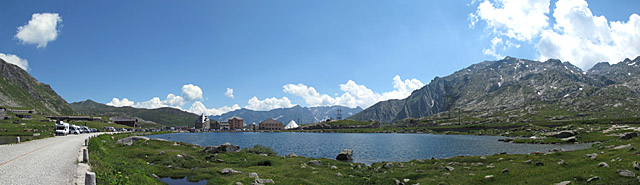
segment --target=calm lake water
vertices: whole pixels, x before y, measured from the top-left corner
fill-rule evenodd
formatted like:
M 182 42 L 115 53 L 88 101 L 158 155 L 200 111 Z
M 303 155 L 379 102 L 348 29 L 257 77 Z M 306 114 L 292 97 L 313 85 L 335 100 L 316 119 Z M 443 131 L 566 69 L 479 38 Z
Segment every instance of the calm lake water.
M 497 140 L 506 137 L 493 136 L 451 135 L 417 134 L 362 133 L 317 133 L 277 132 L 273 133 L 261 132 L 240 132 L 236 133 L 220 132 L 221 133 L 212 132 L 208 133 L 180 133 L 153 135 L 148 137 L 197 144 L 201 146 L 219 145 L 227 142 L 245 148 L 258 144 L 271 148 L 280 155 L 286 155 L 292 152 L 299 156 L 315 158 L 327 158 L 334 159 L 342 149 L 353 149 L 354 162 L 369 164 L 376 162 L 391 161 L 401 162 L 414 159 L 445 158 L 461 155 L 470 156 L 490 155 L 502 152 L 506 152 L 510 154 L 522 154 L 534 152 L 546 152 L 554 148 L 561 148 L 567 150 L 575 150 L 587 148 L 590 144 L 553 145 L 549 144 L 518 144 L 501 142 Z

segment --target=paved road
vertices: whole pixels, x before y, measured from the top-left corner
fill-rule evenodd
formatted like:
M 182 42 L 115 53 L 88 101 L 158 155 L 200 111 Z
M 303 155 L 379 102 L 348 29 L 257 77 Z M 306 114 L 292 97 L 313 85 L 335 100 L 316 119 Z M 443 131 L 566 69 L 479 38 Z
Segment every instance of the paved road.
M 84 143 L 85 139 L 94 134 L 83 134 L 81 135 L 76 135 L 60 136 L 20 143 L 21 144 L 0 145 L 0 184 L 4 185 L 7 184 L 74 184 L 74 176 L 77 172 L 77 166 L 78 152 Z

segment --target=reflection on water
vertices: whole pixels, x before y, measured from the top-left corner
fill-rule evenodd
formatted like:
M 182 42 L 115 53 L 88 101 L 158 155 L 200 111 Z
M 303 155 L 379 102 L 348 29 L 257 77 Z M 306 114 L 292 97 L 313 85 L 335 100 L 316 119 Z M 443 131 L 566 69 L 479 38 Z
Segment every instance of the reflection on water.
M 514 154 L 522 154 L 534 152 L 546 152 L 554 148 L 561 148 L 567 150 L 575 150 L 588 148 L 591 144 L 567 144 L 563 145 L 541 144 L 518 144 L 501 142 L 497 140 L 506 137 L 494 136 L 450 135 L 418 134 L 361 133 L 319 133 L 277 132 L 273 133 L 261 132 L 220 133 L 213 132 L 209 133 L 177 133 L 148 136 L 152 138 L 158 138 L 195 144 L 202 146 L 219 145 L 227 142 L 245 148 L 258 144 L 272 148 L 280 155 L 286 155 L 292 152 L 300 156 L 316 158 L 327 158 L 334 159 L 342 149 L 353 149 L 354 162 L 369 164 L 374 162 L 391 161 L 408 161 L 413 159 L 444 158 L 462 155 L 467 156 L 490 155 L 503 152 Z

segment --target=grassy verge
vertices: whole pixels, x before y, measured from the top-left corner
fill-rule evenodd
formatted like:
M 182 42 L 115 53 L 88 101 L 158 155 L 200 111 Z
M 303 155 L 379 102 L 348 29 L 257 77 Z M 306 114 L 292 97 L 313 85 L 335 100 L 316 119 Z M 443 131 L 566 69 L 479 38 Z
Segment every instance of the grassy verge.
M 116 144 L 117 139 L 129 136 L 125 134 L 118 135 L 104 135 L 91 139 L 89 148 L 92 168 L 97 174 L 99 184 L 164 184 L 159 180 L 154 178 L 154 174 L 160 177 L 185 178 L 190 181 L 208 180 L 208 184 L 234 184 L 238 182 L 249 185 L 254 181 L 247 174 L 255 171 L 263 179 L 272 179 L 278 184 L 395 184 L 395 179 L 402 181 L 407 178 L 409 184 L 547 184 L 570 181 L 576 184 L 585 184 L 588 179 L 595 176 L 601 177 L 594 184 L 633 184 L 639 181 L 634 177 L 621 177 L 616 170 L 628 170 L 638 173 L 632 166 L 632 161 L 640 161 L 640 151 L 629 149 L 640 147 L 640 137 L 629 140 L 610 139 L 596 144 L 586 150 L 540 154 L 501 154 L 483 157 L 473 156 L 464 156 L 433 160 L 414 160 L 406 162 L 384 163 L 375 163 L 369 166 L 357 163 L 349 163 L 326 159 L 320 159 L 322 166 L 306 165 L 312 159 L 303 157 L 285 157 L 274 155 L 270 149 L 258 146 L 235 153 L 224 153 L 213 156 L 201 152 L 203 148 L 195 145 L 155 140 L 138 141 L 131 146 Z M 242 174 L 220 174 L 222 168 L 231 168 L 245 173 Z M 613 146 L 631 144 L 630 148 L 613 149 Z M 585 154 L 598 153 L 597 159 L 589 159 Z M 599 162 L 606 162 L 610 167 L 598 167 Z M 454 170 L 446 170 L 446 166 L 452 167 Z M 267 153 L 271 155 L 260 155 L 256 153 Z M 492 174 L 492 178 L 484 177 Z

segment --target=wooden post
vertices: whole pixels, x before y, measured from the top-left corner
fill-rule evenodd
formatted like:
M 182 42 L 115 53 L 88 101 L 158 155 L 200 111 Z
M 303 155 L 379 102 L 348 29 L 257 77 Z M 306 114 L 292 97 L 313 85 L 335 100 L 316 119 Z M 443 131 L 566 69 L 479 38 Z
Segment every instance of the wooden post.
M 83 149 L 83 162 L 88 163 L 89 160 L 88 149 Z
M 85 185 L 96 185 L 96 174 L 93 172 L 86 172 L 85 179 Z
M 20 137 L 18 137 L 20 136 L 16 137 L 16 142 L 19 143 L 20 143 Z
M 88 143 L 89 139 L 85 139 L 85 146 L 88 146 Z

